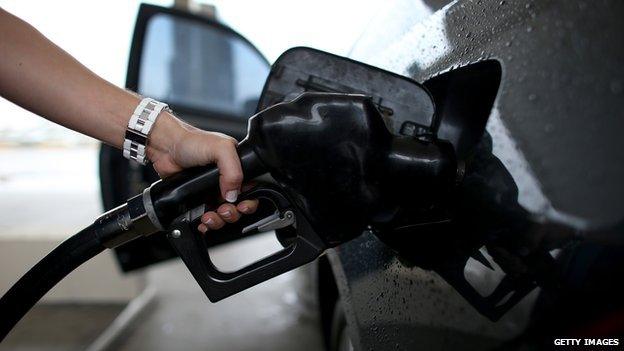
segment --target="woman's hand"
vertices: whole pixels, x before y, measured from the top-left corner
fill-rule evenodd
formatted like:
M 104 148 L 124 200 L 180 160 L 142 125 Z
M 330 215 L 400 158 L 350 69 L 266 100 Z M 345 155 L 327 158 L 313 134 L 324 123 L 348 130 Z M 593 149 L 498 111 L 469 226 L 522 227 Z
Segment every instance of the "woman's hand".
M 229 202 L 223 204 L 215 211 L 208 212 L 203 215 L 198 230 L 204 233 L 209 230 L 215 230 L 221 228 L 227 223 L 233 223 L 240 219 L 241 214 L 250 214 L 255 212 L 258 204 L 258 200 L 246 200 L 234 205 L 240 192 L 243 176 L 239 158 L 236 149 L 238 143 L 235 139 L 224 134 L 204 131 L 189 125 L 176 118 L 168 112 L 163 112 L 158 118 L 150 135 L 147 151 L 147 156 L 152 162 L 154 168 L 162 179 L 189 167 L 200 166 L 215 163 L 220 170 L 220 190 L 222 198 Z

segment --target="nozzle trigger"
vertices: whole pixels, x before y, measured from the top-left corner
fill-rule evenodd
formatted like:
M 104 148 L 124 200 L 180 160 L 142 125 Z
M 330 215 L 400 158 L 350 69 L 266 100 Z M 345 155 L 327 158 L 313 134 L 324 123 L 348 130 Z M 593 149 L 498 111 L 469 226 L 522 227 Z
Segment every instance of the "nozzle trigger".
M 294 214 L 292 210 L 287 210 L 282 213 L 277 209 L 273 214 L 243 228 L 241 233 L 245 234 L 252 231 L 264 232 L 284 228 L 290 226 L 296 226 L 296 219 Z

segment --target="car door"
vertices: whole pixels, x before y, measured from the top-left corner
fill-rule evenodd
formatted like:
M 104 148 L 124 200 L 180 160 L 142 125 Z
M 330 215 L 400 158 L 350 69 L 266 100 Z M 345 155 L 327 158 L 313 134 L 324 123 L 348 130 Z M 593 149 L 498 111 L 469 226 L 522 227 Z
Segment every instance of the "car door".
M 127 72 L 126 88 L 141 95 L 152 97 L 167 103 L 180 118 L 193 125 L 206 130 L 221 132 L 242 139 L 246 132 L 247 120 L 254 112 L 264 83 L 270 68 L 268 61 L 250 42 L 233 30 L 214 19 L 171 8 L 142 4 L 139 9 L 133 36 Z M 123 158 L 118 150 L 102 144 L 100 155 L 100 173 L 102 198 L 105 209 L 114 208 L 159 178 L 151 167 L 142 167 Z M 126 271 L 138 268 L 176 256 L 170 246 L 162 236 L 157 235 L 127 244 L 116 250 L 121 268 Z M 234 239 L 225 234 L 208 243 L 212 245 Z

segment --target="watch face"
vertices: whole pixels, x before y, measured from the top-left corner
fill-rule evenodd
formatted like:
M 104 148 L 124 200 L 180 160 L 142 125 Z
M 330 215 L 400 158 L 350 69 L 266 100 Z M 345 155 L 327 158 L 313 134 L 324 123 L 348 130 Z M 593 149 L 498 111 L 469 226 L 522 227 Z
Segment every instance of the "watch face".
M 125 139 L 129 140 L 132 142 L 143 145 L 146 145 L 147 141 L 147 135 L 133 129 L 128 128 L 126 131 L 125 135 Z

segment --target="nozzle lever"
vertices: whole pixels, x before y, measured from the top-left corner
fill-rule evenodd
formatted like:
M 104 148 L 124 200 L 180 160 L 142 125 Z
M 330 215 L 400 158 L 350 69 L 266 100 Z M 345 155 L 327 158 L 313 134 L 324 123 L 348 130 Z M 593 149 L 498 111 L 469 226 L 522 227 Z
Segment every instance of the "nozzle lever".
M 273 214 L 243 228 L 242 231 L 243 234 L 253 231 L 264 232 L 284 228 L 290 226 L 296 226 L 296 219 L 294 213 L 290 210 L 285 211 L 283 214 L 277 209 Z

